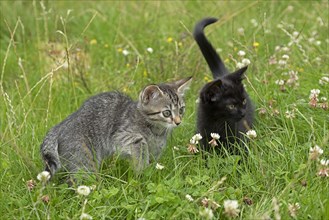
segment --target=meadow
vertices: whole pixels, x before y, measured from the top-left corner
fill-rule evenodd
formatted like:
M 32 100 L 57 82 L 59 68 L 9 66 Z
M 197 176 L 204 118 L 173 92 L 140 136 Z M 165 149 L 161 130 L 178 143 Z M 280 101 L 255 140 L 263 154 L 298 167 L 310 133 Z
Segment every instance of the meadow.
M 232 219 L 329 219 L 329 112 L 328 108 L 329 88 L 329 38 L 328 34 L 329 2 L 324 1 L 198 1 L 0 1 L 0 151 L 1 155 L 0 210 L 0 219 Z M 44 168 L 39 149 L 45 135 L 50 128 L 78 109 L 86 98 L 101 92 L 119 90 L 135 99 L 146 84 L 165 82 L 193 75 L 193 83 L 186 95 L 186 113 L 180 126 L 174 130 L 159 161 L 153 163 L 139 175 L 133 172 L 128 162 L 115 157 L 105 161 L 100 171 L 84 181 L 83 185 L 88 186 L 85 195 L 78 194 L 78 185 L 69 186 L 60 179 L 64 174 L 59 174 L 46 185 L 36 177 Z M 235 155 L 223 157 L 213 154 L 204 159 L 200 153 L 192 154 L 186 149 L 194 133 L 199 89 L 213 77 L 191 34 L 195 23 L 204 17 L 218 17 L 220 21 L 206 28 L 206 34 L 231 71 L 244 59 L 249 59 L 250 63 L 244 83 L 256 109 L 256 121 L 253 128 L 257 135 L 248 142 L 249 156 L 245 158 Z M 225 201 L 238 202 L 231 211 L 224 205 Z

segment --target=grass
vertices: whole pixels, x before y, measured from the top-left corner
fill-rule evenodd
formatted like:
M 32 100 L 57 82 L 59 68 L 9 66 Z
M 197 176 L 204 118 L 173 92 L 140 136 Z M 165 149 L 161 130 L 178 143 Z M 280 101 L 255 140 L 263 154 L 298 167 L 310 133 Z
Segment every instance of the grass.
M 215 219 L 228 218 L 224 213 L 223 202 L 228 199 L 238 200 L 240 215 L 236 218 L 245 219 L 291 218 L 288 205 L 299 203 L 300 207 L 296 214 L 298 219 L 326 219 L 329 215 L 329 178 L 316 175 L 320 168 L 319 161 L 309 159 L 310 148 L 319 145 L 324 152 L 320 159 L 329 158 L 329 119 L 328 108 L 310 107 L 309 102 L 310 89 L 320 89 L 319 99 L 323 97 L 329 98 L 329 84 L 319 85 L 319 79 L 329 76 L 328 43 L 328 1 L 256 1 L 208 2 L 198 1 L 166 2 L 86 1 L 80 3 L 65 1 L 14 1 L 1 1 L 0 58 L 1 63 L 0 86 L 0 110 L 1 188 L 0 213 L 3 219 L 78 219 L 83 211 L 96 219 L 202 219 L 204 210 L 200 200 L 206 197 L 220 205 L 213 213 Z M 43 167 L 38 148 L 48 130 L 78 108 L 85 99 L 100 92 L 114 90 L 123 91 L 136 99 L 141 89 L 146 85 L 191 76 L 195 79 L 186 97 L 187 109 L 183 124 L 173 132 L 166 149 L 159 161 L 165 167 L 162 171 L 155 168 L 156 163 L 152 164 L 140 175 L 135 175 L 126 162 L 113 158 L 106 161 L 101 171 L 84 184 L 96 187 L 87 197 L 77 195 L 76 186 L 69 187 L 57 178 L 45 186 L 35 179 Z M 251 63 L 245 82 L 248 91 L 257 109 L 255 127 L 257 138 L 249 141 L 250 156 L 242 161 L 239 156 L 219 157 L 213 154 L 205 161 L 199 154 L 190 155 L 185 148 L 195 131 L 196 105 L 199 90 L 212 76 L 191 35 L 195 22 L 206 16 L 220 17 L 219 22 L 207 28 L 206 33 L 212 43 L 222 50 L 221 55 L 231 70 L 235 69 L 235 62 L 242 60 L 236 53 L 242 49 Z M 286 82 L 293 77 L 287 74 L 291 70 L 298 71 L 299 79 L 290 86 Z M 269 60 L 281 60 L 284 54 L 290 55 L 286 65 L 270 64 Z M 37 185 L 31 190 L 27 189 L 27 180 L 35 180 Z M 276 80 L 284 80 L 286 84 L 282 86 L 276 84 Z M 188 194 L 195 199 L 191 202 L 184 197 Z M 130 55 L 124 56 L 122 50 L 130 51 Z M 153 48 L 153 53 L 146 52 L 148 47 Z M 288 118 L 286 111 L 295 116 Z M 226 181 L 219 182 L 224 176 Z M 282 47 L 275 51 L 276 46 Z

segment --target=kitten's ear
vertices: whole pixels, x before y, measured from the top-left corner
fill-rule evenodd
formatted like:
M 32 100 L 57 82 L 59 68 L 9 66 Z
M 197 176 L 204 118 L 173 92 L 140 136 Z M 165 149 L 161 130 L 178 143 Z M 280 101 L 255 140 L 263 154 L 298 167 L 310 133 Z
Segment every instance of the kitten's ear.
M 230 74 L 230 78 L 234 81 L 240 83 L 241 83 L 241 82 L 245 77 L 245 71 L 247 70 L 248 66 L 246 66 L 242 68 L 235 71 L 235 72 Z
M 201 98 L 202 98 L 204 102 L 213 102 L 217 101 L 220 92 L 223 85 L 221 79 L 217 79 L 217 80 L 210 82 L 201 92 Z
M 192 81 L 192 77 L 188 77 L 177 81 L 173 83 L 176 88 L 177 92 L 180 96 L 183 96 L 186 90 L 189 89 L 190 85 Z
M 150 101 L 151 100 L 163 95 L 163 93 L 160 88 L 156 85 L 150 85 L 145 88 L 144 89 L 140 94 L 139 98 L 141 103 L 145 105 L 149 103 Z

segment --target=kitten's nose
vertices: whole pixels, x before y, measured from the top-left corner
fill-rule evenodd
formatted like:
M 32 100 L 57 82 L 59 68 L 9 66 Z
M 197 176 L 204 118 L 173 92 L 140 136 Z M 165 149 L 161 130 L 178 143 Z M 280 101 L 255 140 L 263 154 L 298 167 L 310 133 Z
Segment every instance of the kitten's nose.
M 173 118 L 173 120 L 177 127 L 181 122 L 181 120 L 179 116 L 177 116 Z

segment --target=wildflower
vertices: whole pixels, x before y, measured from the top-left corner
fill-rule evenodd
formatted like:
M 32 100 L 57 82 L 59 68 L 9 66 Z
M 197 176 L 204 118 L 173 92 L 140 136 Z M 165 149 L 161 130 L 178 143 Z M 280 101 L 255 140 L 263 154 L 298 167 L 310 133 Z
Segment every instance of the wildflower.
M 199 133 L 197 134 L 196 134 L 191 138 L 194 139 L 197 141 L 201 140 L 202 138 L 201 134 Z
M 269 64 L 272 65 L 277 64 L 277 61 L 275 56 L 271 56 L 269 59 Z
M 317 160 L 322 153 L 323 155 L 323 150 L 317 145 L 315 145 L 313 149 L 311 146 L 309 154 L 309 159 L 313 160 Z
M 82 185 L 83 186 L 79 186 L 77 189 L 77 193 L 80 195 L 87 196 L 89 195 L 91 191 L 90 187 Z
M 82 213 L 80 217 L 80 220 L 92 220 L 93 219 L 92 216 L 86 213 Z
M 239 62 L 236 63 L 236 68 L 239 69 L 244 67 L 245 65 L 243 63 Z
M 251 22 L 254 26 L 255 27 L 259 26 L 258 25 L 258 21 L 257 23 L 256 19 L 251 19 L 250 23 Z
M 160 170 L 164 169 L 164 166 L 158 163 L 156 165 L 156 169 Z
M 123 51 L 122 49 L 122 54 L 125 56 L 129 55 L 130 53 L 128 50 L 124 49 Z
M 219 140 L 220 136 L 219 134 L 215 133 L 211 133 L 212 140 L 208 142 L 212 147 L 218 146 L 217 140 Z
M 284 66 L 288 63 L 287 62 L 286 60 L 279 60 L 278 63 L 278 65 L 283 66 Z
M 328 166 L 329 164 L 329 160 L 321 159 L 320 164 L 323 166 Z
M 328 177 L 329 175 L 329 160 L 322 159 L 320 162 L 320 168 L 318 172 L 318 176 L 324 177 Z
M 323 108 L 321 109 L 327 110 L 329 107 L 329 106 L 328 102 L 322 102 L 324 103 L 320 103 L 318 104 L 320 108 Z
M 41 198 L 41 200 L 45 203 L 49 203 L 50 200 L 49 195 L 43 195 Z
M 240 52 L 239 50 L 237 54 L 239 55 L 237 56 L 241 56 L 242 57 L 246 55 L 245 51 L 240 50 Z
M 315 42 L 315 45 L 320 46 L 321 44 L 321 40 L 320 42 L 319 40 Z
M 191 195 L 188 194 L 187 193 L 185 197 L 188 201 L 193 202 L 194 200 Z
M 170 43 L 174 40 L 173 39 L 172 37 L 168 37 L 167 40 L 168 43 Z
M 297 217 L 297 213 L 300 208 L 300 207 L 299 203 L 291 204 L 289 202 L 288 207 L 289 214 L 292 218 L 296 218 Z
M 199 213 L 200 215 L 201 216 L 207 219 L 212 219 L 214 216 L 212 209 L 206 208 L 205 207 L 202 211 L 201 209 Z
M 309 92 L 311 93 L 310 97 L 311 99 L 311 96 L 318 96 L 320 94 L 320 90 L 318 89 L 313 89 Z
M 258 110 L 258 114 L 261 115 L 265 115 L 267 112 L 266 108 L 261 108 Z
M 285 54 L 282 56 L 282 59 L 287 60 L 289 59 L 289 55 Z
M 45 183 L 49 180 L 51 176 L 49 172 L 48 171 L 44 171 L 42 172 L 37 175 L 37 179 L 41 182 Z
M 174 146 L 173 149 L 177 151 L 180 149 L 176 146 Z
M 187 149 L 189 153 L 194 154 L 199 152 L 199 151 L 195 145 L 193 144 L 189 144 L 188 148 Z
M 291 51 L 290 50 L 290 48 L 288 47 L 282 47 L 281 50 L 285 52 Z
M 90 45 L 94 45 L 97 44 L 97 40 L 95 39 L 91 39 L 93 40 L 90 40 L 89 44 L 90 42 Z
M 240 211 L 238 208 L 239 206 L 238 201 L 234 200 L 225 200 L 224 203 L 224 214 L 228 217 L 237 217 Z
M 149 53 L 153 53 L 153 48 L 149 47 L 146 49 Z
M 260 45 L 259 42 L 254 42 L 253 45 L 254 48 L 260 47 L 258 46 Z
M 239 35 L 244 35 L 244 28 L 241 27 L 237 29 Z
M 254 130 L 250 130 L 246 132 L 246 134 L 249 138 L 253 139 L 257 137 L 256 131 Z
M 319 80 L 319 84 L 322 85 L 329 84 L 329 77 L 323 76 L 325 77 L 323 77 Z
M 243 59 L 242 60 L 243 65 L 247 66 L 248 65 L 251 63 L 249 59 L 245 58 Z
M 32 178 L 30 181 L 29 179 L 26 183 L 28 190 L 31 190 L 29 191 L 33 190 L 36 185 L 36 183 Z
M 295 118 L 295 114 L 294 111 L 289 111 L 288 109 L 285 113 L 285 117 L 289 119 Z

